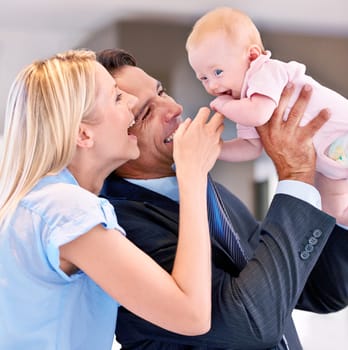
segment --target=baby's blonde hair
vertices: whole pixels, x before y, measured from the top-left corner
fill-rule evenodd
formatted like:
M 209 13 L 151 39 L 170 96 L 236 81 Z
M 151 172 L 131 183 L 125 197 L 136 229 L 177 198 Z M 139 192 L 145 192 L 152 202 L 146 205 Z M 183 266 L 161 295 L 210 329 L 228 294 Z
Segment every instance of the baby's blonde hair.
M 220 7 L 208 12 L 196 21 L 186 41 L 186 50 L 188 51 L 201 43 L 205 38 L 208 35 L 219 31 L 225 34 L 234 42 L 242 43 L 248 46 L 254 44 L 258 45 L 264 52 L 262 40 L 259 32 L 252 20 L 247 15 L 240 11 L 229 7 Z
M 58 172 L 68 165 L 72 158 L 76 149 L 76 142 L 81 121 L 88 116 L 95 102 L 95 80 L 96 58 L 94 52 L 83 50 L 72 50 L 45 60 L 35 62 L 25 68 L 19 73 L 11 87 L 8 99 L 6 111 L 4 148 L 0 166 L 0 224 L 15 208 L 19 202 L 36 183 L 44 176 Z

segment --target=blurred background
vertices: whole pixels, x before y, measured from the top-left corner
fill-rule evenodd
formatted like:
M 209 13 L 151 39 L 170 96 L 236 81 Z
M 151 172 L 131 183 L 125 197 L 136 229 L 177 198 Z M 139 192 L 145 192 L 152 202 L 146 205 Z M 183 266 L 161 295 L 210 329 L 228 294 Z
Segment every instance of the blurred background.
M 116 47 L 126 49 L 135 55 L 139 65 L 152 75 L 162 81 L 168 92 L 184 106 L 185 116 L 193 116 L 199 107 L 208 104 L 211 98 L 205 93 L 188 65 L 184 46 L 186 38 L 195 20 L 205 12 L 217 6 L 232 6 L 244 11 L 254 20 L 260 31 L 266 48 L 272 52 L 272 56 L 281 60 L 297 60 L 307 65 L 307 73 L 325 85 L 348 97 L 348 2 L 344 0 L 319 1 L 307 0 L 278 1 L 274 0 L 244 1 L 201 0 L 197 1 L 177 0 L 173 1 L 145 0 L 12 0 L 1 3 L 0 18 L 0 142 L 3 129 L 6 99 L 11 83 L 20 69 L 31 62 L 71 48 L 88 48 L 94 50 Z M 230 164 L 218 161 L 213 170 L 214 177 L 236 193 L 259 219 L 263 217 L 273 194 L 276 178 L 272 163 L 264 156 L 253 162 Z M 320 316 L 298 311 L 294 314 L 305 350 L 348 349 L 348 308 L 338 313 Z M 235 137 L 235 128 L 232 122 L 226 121 L 225 138 Z

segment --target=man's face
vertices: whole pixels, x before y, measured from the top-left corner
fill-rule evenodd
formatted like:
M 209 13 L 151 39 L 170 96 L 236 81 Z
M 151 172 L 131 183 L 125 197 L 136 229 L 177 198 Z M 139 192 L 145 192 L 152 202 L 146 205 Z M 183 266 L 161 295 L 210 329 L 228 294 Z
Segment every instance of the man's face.
M 120 89 L 137 97 L 138 100 L 133 109 L 135 120 L 135 125 L 128 131 L 132 134 L 137 136 L 140 153 L 140 157 L 127 163 L 117 171 L 120 176 L 138 178 L 156 178 L 173 175 L 171 168 L 173 161 L 173 151 L 172 136 L 181 121 L 182 106 L 178 104 L 169 96 L 165 92 L 160 82 L 151 77 L 138 67 L 129 66 L 125 66 L 113 75 L 114 76 Z

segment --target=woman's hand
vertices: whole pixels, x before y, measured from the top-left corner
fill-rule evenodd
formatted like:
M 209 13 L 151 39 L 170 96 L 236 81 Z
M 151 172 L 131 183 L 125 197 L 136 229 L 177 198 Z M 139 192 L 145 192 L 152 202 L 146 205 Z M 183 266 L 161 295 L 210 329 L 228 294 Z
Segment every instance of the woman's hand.
M 223 122 L 223 116 L 216 112 L 209 120 L 210 110 L 206 107 L 202 107 L 194 119 L 192 120 L 188 118 L 181 124 L 175 133 L 174 138 L 174 148 L 173 153 L 177 175 L 182 172 L 186 178 L 186 176 L 196 176 L 201 172 L 205 174 L 212 168 L 221 151 L 221 147 L 222 143 L 221 136 L 224 127 Z

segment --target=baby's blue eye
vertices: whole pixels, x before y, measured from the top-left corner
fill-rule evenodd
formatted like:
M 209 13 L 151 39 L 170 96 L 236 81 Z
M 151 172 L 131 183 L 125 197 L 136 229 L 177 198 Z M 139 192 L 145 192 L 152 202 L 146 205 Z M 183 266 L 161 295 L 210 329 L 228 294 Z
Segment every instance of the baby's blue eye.
M 216 69 L 214 72 L 215 76 L 220 76 L 223 72 L 223 70 L 221 69 Z

